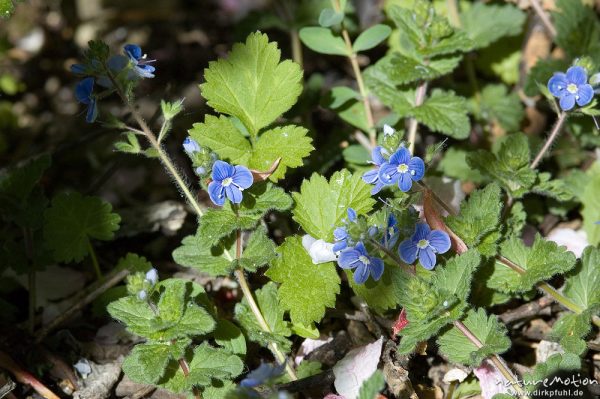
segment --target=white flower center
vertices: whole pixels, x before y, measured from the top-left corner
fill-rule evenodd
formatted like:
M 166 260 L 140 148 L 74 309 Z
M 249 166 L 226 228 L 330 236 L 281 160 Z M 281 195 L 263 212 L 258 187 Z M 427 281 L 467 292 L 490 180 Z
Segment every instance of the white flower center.
M 572 94 L 576 94 L 578 91 L 578 86 L 575 84 L 572 83 L 567 86 L 567 91 L 571 93 Z
M 363 255 L 362 255 L 358 257 L 359 261 L 366 265 L 369 265 L 370 263 L 370 262 L 369 258 Z
M 228 177 L 224 179 L 221 184 L 222 184 L 223 187 L 227 187 L 233 183 L 233 179 L 230 177 Z
M 403 163 L 398 165 L 397 170 L 400 173 L 404 173 L 408 172 L 409 168 L 407 164 L 406 164 Z
M 429 245 L 429 241 L 425 239 L 421 239 L 417 244 L 417 247 L 421 249 L 427 248 Z

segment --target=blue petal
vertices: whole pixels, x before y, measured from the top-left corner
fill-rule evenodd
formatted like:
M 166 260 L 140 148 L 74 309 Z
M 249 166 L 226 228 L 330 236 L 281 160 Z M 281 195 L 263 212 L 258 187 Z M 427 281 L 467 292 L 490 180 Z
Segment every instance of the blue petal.
M 127 56 L 136 61 L 140 59 L 142 56 L 142 51 L 140 47 L 140 46 L 133 44 L 126 44 L 124 47 L 124 51 Z
M 378 193 L 384 186 L 385 188 L 385 184 L 379 180 L 378 180 L 374 187 L 373 187 L 371 191 L 371 195 L 374 195 Z
M 387 184 L 392 184 L 398 179 L 398 175 L 397 166 L 386 162 L 386 163 L 382 164 L 379 170 L 379 178 L 382 183 Z
M 379 171 L 378 169 L 374 169 L 364 173 L 362 177 L 363 181 L 364 181 L 369 184 L 373 184 L 378 180 L 379 176 Z
M 439 230 L 432 230 L 427 239 L 432 247 L 439 253 L 444 253 L 448 251 L 451 246 L 451 242 L 449 236 L 446 232 Z
M 590 103 L 594 95 L 594 91 L 591 85 L 587 84 L 583 84 L 585 85 L 580 85 L 578 88 L 578 93 L 577 93 L 579 97 L 575 100 L 579 106 L 584 106 Z
M 566 78 L 568 82 L 579 86 L 587 83 L 587 72 L 583 67 L 579 66 L 573 66 L 568 69 L 566 73 Z
M 342 240 L 334 244 L 332 248 L 332 251 L 335 253 L 339 251 L 344 250 L 348 245 L 346 240 Z
M 424 162 L 421 158 L 417 157 L 412 157 L 408 165 L 411 176 L 414 181 L 417 181 L 422 179 L 424 175 L 425 171 L 425 166 Z
M 185 152 L 190 153 L 192 153 L 199 152 L 201 149 L 200 145 L 193 139 L 190 137 L 186 137 L 183 142 L 183 147 Z
M 233 175 L 233 182 L 237 185 L 243 189 L 247 189 L 252 185 L 253 181 L 253 177 L 249 169 L 243 166 L 238 165 L 234 167 L 235 171 Z
M 576 101 L 574 95 L 570 93 L 567 92 L 560 98 L 559 103 L 560 107 L 565 111 L 571 110 L 574 106 Z
M 549 80 L 547 86 L 551 94 L 557 97 L 561 97 L 566 90 L 568 83 L 565 73 L 555 73 Z
M 338 258 L 338 264 L 341 268 L 346 269 L 351 269 L 356 267 L 360 264 L 363 264 L 359 260 L 360 253 L 353 248 L 347 248 L 341 252 Z
M 335 229 L 333 233 L 336 241 L 345 240 L 347 237 L 348 236 L 347 231 L 344 227 L 339 227 Z
M 356 221 L 357 217 L 357 215 L 356 211 L 352 208 L 348 208 L 347 211 L 348 220 L 351 222 L 352 222 Z
M 81 64 L 72 64 L 70 68 L 71 72 L 75 73 L 76 74 L 85 74 L 86 69 L 85 65 Z
M 217 160 L 213 165 L 212 174 L 212 179 L 220 182 L 225 179 L 233 176 L 235 172 L 235 168 L 231 165 L 221 160 Z
M 382 147 L 378 146 L 372 150 L 372 155 L 371 153 L 373 163 L 378 166 L 385 162 L 387 162 L 386 161 L 382 154 Z
M 134 69 L 139 76 L 143 78 L 152 78 L 156 76 L 154 74 L 155 68 L 149 65 L 138 65 Z
M 225 192 L 227 197 L 232 203 L 237 204 L 241 203 L 243 197 L 242 193 L 239 188 L 232 184 L 226 187 L 225 188 Z
M 96 98 L 91 98 L 89 105 L 88 103 L 88 108 L 86 118 L 86 122 L 91 123 L 92 123 L 96 120 L 98 113 L 97 105 L 97 101 Z
M 418 247 L 417 249 L 416 243 L 411 240 L 407 239 L 402 242 L 399 246 L 398 251 L 399 255 L 403 262 L 409 264 L 413 264 L 417 257 Z
M 384 269 L 384 264 L 382 260 L 378 258 L 371 258 L 370 269 L 370 273 L 374 280 L 377 281 L 380 279 L 383 273 Z
M 397 219 L 394 214 L 390 213 L 387 220 L 387 226 L 388 228 L 397 226 L 398 221 L 397 223 Z
M 415 232 L 412 237 L 413 242 L 417 242 L 423 239 L 427 239 L 431 231 L 430 227 L 425 223 L 417 223 L 416 225 Z
M 211 200 L 215 205 L 221 206 L 225 203 L 224 189 L 221 184 L 221 183 L 216 181 L 212 181 L 208 186 L 208 190 L 209 196 Z
M 436 263 L 436 256 L 432 249 L 430 247 L 426 247 L 428 248 L 421 249 L 419 253 L 419 261 L 422 266 L 426 269 L 431 270 L 435 267 Z
M 411 189 L 412 185 L 412 181 L 410 173 L 401 173 L 400 172 L 399 177 L 398 185 L 401 191 L 406 192 L 407 192 Z
M 354 274 L 354 280 L 356 284 L 362 284 L 366 282 L 369 276 L 370 272 L 370 268 L 362 263 L 360 263 L 358 267 L 355 269 Z
M 360 255 L 367 256 L 368 256 L 368 253 L 365 248 L 363 243 L 362 242 L 358 242 L 356 246 L 354 247 L 356 251 L 358 251 Z
M 94 82 L 94 78 L 89 77 L 80 81 L 76 86 L 75 91 L 75 95 L 78 101 L 84 104 L 89 104 L 91 101 L 91 95 L 93 90 Z
M 397 166 L 401 164 L 408 164 L 411 158 L 411 155 L 409 150 L 405 147 L 400 147 L 390 158 L 388 163 L 393 164 Z

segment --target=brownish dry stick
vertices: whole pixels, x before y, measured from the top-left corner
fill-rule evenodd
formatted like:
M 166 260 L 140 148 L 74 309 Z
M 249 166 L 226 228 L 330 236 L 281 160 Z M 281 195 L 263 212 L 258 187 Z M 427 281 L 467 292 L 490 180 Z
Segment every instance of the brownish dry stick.
M 17 381 L 23 384 L 31 386 L 37 393 L 47 399 L 61 399 L 30 373 L 20 367 L 9 355 L 1 351 L 0 352 L 0 367 L 5 369 L 12 373 Z
M 551 298 L 545 296 L 537 300 L 520 306 L 514 309 L 512 309 L 498 316 L 502 321 L 503 323 L 508 324 L 514 323 L 538 315 L 541 310 L 549 306 L 554 302 Z
M 154 392 L 157 388 L 153 386 L 149 385 L 142 388 L 135 392 L 131 395 L 126 397 L 125 399 L 141 399 L 149 395 Z

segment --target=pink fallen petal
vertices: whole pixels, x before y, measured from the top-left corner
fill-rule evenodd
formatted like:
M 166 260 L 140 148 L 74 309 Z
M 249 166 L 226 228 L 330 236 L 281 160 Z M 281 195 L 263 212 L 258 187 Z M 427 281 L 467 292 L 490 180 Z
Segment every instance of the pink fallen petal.
M 577 230 L 565 227 L 557 227 L 550 232 L 546 238 L 562 246 L 566 246 L 568 250 L 574 253 L 578 259 L 580 258 L 584 250 L 589 244 L 586 232 L 582 230 Z
M 509 393 L 505 378 L 502 375 L 488 360 L 484 360 L 484 362 L 478 367 L 473 370 L 474 375 L 478 378 L 483 398 L 486 399 L 492 399 L 493 396 L 500 393 Z
M 332 368 L 335 378 L 334 385 L 338 393 L 348 399 L 354 399 L 358 398 L 359 391 L 364 381 L 371 377 L 377 368 L 381 355 L 383 340 L 382 336 L 378 340 L 370 344 L 352 350 Z

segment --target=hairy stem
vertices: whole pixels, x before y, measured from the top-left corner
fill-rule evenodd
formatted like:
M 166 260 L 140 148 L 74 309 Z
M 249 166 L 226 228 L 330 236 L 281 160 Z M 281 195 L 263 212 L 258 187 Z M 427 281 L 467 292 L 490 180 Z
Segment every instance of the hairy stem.
M 539 0 L 530 0 L 530 3 L 535 12 L 538 16 L 547 30 L 553 40 L 557 34 L 557 30 L 548 16 L 540 4 Z
M 101 280 L 103 279 L 103 275 L 99 266 L 99 264 L 96 253 L 90 241 L 88 240 L 87 244 L 88 248 L 88 253 L 92 262 L 93 267 L 96 275 L 97 280 Z
M 538 153 L 532 162 L 530 166 L 531 169 L 536 169 L 539 164 L 544 156 L 558 136 L 566 120 L 567 116 L 566 112 L 561 111 L 557 120 L 554 125 L 550 134 L 546 140 L 543 146 Z
M 414 117 L 409 119 L 409 123 L 408 134 L 407 139 L 409 143 L 409 150 L 411 154 L 414 152 L 414 148 L 415 144 L 417 131 L 418 127 L 418 122 Z M 415 100 L 415 107 L 422 105 L 424 101 L 427 89 L 427 82 L 422 82 L 418 87 L 416 91 Z

